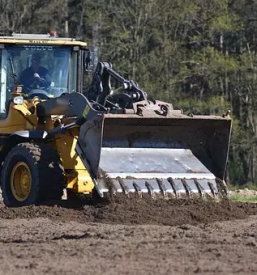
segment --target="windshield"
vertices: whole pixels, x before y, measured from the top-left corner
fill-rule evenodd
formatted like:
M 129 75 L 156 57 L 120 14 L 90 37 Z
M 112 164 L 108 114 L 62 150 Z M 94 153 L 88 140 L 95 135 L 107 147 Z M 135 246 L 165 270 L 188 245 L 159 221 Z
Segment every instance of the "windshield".
M 73 92 L 76 90 L 76 83 L 77 53 L 72 51 L 72 48 L 56 46 L 42 46 L 20 45 L 12 45 L 6 46 L 1 51 L 1 55 L 0 59 L 1 63 L 1 101 L 5 96 L 9 98 L 9 94 L 13 92 L 16 84 L 20 84 L 23 85 L 23 92 L 29 95 L 36 92 L 44 94 L 44 93 L 49 97 L 59 97 L 62 93 Z M 0 104 L 0 109 L 4 107 Z

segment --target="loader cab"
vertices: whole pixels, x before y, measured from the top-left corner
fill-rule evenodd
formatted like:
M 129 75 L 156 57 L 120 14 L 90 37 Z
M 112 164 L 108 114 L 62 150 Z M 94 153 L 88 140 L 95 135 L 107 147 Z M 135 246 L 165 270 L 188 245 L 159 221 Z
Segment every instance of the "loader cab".
M 6 107 L 7 103 L 12 97 L 16 85 L 22 85 L 22 95 L 29 97 L 37 96 L 44 99 L 58 97 L 63 93 L 82 92 L 83 77 L 85 70 L 88 53 L 85 42 L 76 41 L 70 38 L 59 38 L 40 35 L 26 35 L 17 34 L 16 36 L 6 37 L 0 37 L 0 118 L 6 117 Z M 48 72 L 48 85 L 43 85 L 33 77 L 35 72 L 32 69 L 34 55 L 40 56 L 40 67 L 45 69 L 39 70 L 39 76 L 43 78 L 45 77 L 42 72 Z M 21 76 L 27 71 L 26 80 L 23 84 Z M 34 82 L 33 85 L 26 85 L 30 82 Z

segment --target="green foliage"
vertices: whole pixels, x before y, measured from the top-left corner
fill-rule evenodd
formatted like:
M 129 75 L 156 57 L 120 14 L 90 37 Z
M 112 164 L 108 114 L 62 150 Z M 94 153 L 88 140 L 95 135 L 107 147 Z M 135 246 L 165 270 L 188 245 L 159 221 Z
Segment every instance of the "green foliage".
M 229 14 L 225 13 L 217 16 L 213 19 L 211 24 L 210 27 L 211 30 L 216 32 L 225 33 L 233 32 L 242 30 L 242 27 L 240 23 L 240 18 L 238 15 L 234 14 Z
M 201 113 L 206 114 L 221 115 L 225 113 L 229 109 L 229 105 L 228 102 L 224 102 L 224 97 L 220 96 L 214 96 L 212 97 L 207 97 L 206 99 L 202 100 L 198 98 L 187 98 L 187 97 L 183 99 L 175 101 L 175 107 L 183 110 L 185 112 L 183 113 L 191 112 L 197 114 Z

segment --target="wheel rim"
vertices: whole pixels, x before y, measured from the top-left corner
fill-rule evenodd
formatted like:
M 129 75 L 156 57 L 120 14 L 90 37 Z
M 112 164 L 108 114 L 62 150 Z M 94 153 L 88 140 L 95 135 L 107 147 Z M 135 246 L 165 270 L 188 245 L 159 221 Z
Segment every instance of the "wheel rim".
M 25 162 L 18 162 L 13 168 L 11 174 L 11 190 L 13 195 L 16 200 L 21 202 L 27 199 L 30 193 L 32 179 L 30 170 L 28 166 Z

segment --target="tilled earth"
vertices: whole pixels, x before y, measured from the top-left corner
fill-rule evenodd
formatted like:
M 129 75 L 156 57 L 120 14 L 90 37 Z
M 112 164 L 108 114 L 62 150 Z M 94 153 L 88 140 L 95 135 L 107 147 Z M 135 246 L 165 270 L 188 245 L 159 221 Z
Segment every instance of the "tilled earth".
M 7 208 L 0 205 L 0 274 L 137 274 L 257 274 L 257 204 L 233 203 L 229 201 L 214 203 L 210 201 L 194 200 L 165 201 L 124 199 L 120 198 L 110 202 L 82 205 L 81 203 L 73 204 L 67 201 L 59 202 L 50 202 L 46 205 L 17 208 Z

